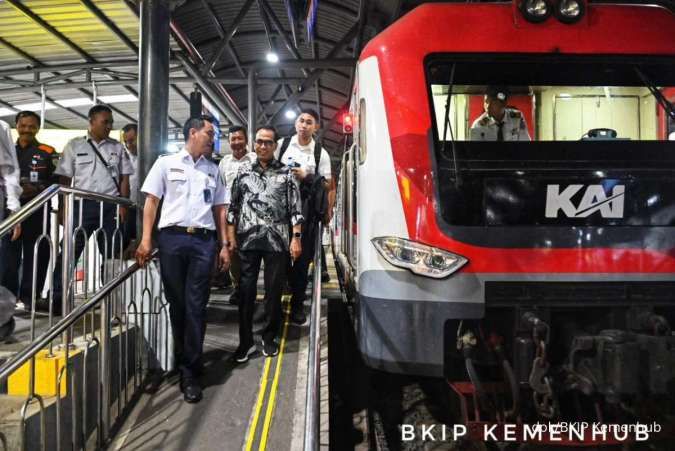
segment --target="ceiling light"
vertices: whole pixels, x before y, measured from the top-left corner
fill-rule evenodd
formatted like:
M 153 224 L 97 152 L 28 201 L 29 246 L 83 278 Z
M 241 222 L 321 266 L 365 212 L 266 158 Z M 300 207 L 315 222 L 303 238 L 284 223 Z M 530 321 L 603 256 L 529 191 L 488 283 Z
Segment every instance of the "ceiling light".
M 271 63 L 278 63 L 279 59 L 277 53 L 271 51 L 266 54 L 266 60 Z
M 293 110 L 286 110 L 285 115 L 286 118 L 289 119 L 294 119 L 297 117 L 297 113 Z

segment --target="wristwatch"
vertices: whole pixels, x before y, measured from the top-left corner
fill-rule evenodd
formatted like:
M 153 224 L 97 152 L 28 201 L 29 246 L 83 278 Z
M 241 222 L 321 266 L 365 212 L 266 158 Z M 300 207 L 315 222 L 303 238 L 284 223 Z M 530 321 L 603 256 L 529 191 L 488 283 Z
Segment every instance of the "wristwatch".
M 294 238 L 301 238 L 302 234 L 299 232 L 294 232 L 293 235 Z

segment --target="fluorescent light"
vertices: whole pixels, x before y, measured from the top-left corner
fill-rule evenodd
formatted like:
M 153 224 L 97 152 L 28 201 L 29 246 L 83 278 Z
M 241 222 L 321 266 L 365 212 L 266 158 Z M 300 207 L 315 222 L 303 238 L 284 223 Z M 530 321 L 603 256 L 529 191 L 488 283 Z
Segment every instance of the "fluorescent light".
M 98 98 L 101 102 L 110 104 L 113 103 L 124 103 L 135 102 L 139 99 L 137 97 L 131 94 L 126 94 L 122 95 L 118 95 L 100 96 Z
M 274 52 L 271 51 L 266 54 L 266 60 L 271 63 L 276 63 L 280 60 L 279 59 L 278 55 Z
M 9 116 L 11 116 L 17 114 L 18 110 L 16 110 L 8 108 L 0 108 L 0 117 Z
M 57 104 L 64 107 L 73 107 L 93 105 L 92 99 L 85 97 L 80 98 L 76 98 L 60 100 L 56 101 Z
M 297 113 L 293 110 L 286 110 L 285 115 L 286 118 L 289 119 L 294 119 L 297 117 Z

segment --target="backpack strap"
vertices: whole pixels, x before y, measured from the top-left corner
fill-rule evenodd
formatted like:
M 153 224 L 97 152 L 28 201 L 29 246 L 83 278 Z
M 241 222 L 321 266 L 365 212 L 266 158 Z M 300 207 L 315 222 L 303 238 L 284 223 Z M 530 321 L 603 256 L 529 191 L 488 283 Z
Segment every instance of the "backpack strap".
M 287 137 L 283 139 L 282 145 L 279 154 L 278 161 L 281 161 L 284 154 L 288 147 L 289 147 L 291 139 L 290 137 Z
M 314 152 L 314 156 L 316 171 L 316 175 L 320 175 L 319 172 L 319 164 L 321 156 L 321 152 L 322 148 L 321 143 L 317 138 L 315 141 Z

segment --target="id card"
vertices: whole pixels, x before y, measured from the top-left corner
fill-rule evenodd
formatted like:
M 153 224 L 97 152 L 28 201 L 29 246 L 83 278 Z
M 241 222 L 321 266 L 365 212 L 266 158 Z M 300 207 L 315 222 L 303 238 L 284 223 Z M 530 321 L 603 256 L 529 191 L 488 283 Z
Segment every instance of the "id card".
M 30 182 L 33 183 L 37 183 L 39 179 L 39 173 L 36 171 L 30 171 Z
M 207 203 L 207 204 L 212 202 L 212 194 L 210 189 L 204 189 L 203 192 L 204 198 L 204 202 Z

